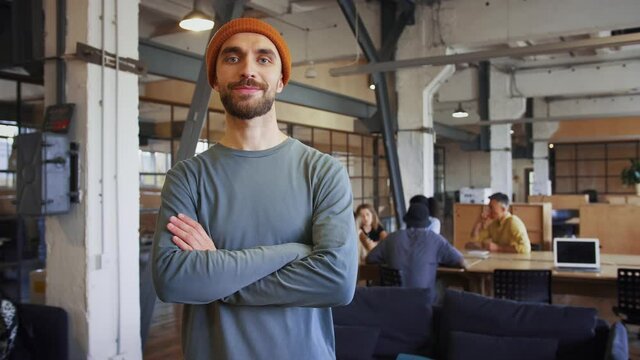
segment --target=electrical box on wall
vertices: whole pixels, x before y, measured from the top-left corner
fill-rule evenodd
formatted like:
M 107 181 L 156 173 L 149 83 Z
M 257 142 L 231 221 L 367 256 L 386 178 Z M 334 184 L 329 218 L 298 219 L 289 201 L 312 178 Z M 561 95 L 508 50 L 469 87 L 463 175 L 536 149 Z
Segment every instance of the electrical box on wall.
M 71 156 L 70 145 L 67 135 L 50 133 L 34 132 L 16 136 L 17 148 L 17 213 L 24 215 L 44 215 L 65 213 L 70 210 L 71 202 L 70 182 L 71 176 Z

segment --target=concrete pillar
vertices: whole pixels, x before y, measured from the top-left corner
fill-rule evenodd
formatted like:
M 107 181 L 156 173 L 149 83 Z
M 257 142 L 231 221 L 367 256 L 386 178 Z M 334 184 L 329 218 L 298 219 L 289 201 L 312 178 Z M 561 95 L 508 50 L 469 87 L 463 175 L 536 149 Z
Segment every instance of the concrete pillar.
M 141 359 L 139 296 L 139 238 L 138 109 L 138 76 L 74 59 L 67 62 L 66 85 L 67 102 L 76 103 L 76 112 L 69 134 L 70 139 L 80 144 L 80 173 L 81 201 L 73 206 L 69 214 L 46 217 L 47 265 L 47 304 L 64 308 L 68 312 L 70 323 L 70 359 Z M 66 55 L 75 53 L 76 43 L 81 42 L 129 58 L 138 59 L 138 1 L 90 0 L 86 1 L 67 1 Z M 45 0 L 45 57 L 53 57 L 56 53 L 56 0 Z M 47 61 L 45 67 L 45 101 L 47 105 L 55 104 L 55 61 Z
M 507 194 L 511 199 L 513 194 L 513 185 L 511 141 L 511 124 L 503 124 L 501 125 L 491 125 L 490 128 L 491 135 L 490 139 L 491 171 L 491 188 L 493 192 L 501 192 Z M 495 69 L 491 67 L 490 82 L 489 117 L 491 121 L 496 120 L 520 118 L 525 113 L 526 107 L 526 99 L 521 97 L 514 96 L 511 92 L 509 75 L 499 72 Z
M 533 151 L 534 177 L 534 181 L 532 195 L 552 195 L 552 187 L 549 170 L 549 140 L 558 128 L 559 123 L 555 122 L 535 122 L 532 124 L 533 132 L 533 138 L 534 142 Z M 548 103 L 542 99 L 534 99 L 533 115 L 537 118 L 548 116 Z
M 409 199 L 416 194 L 422 194 L 426 196 L 433 196 L 434 190 L 434 143 L 435 139 L 433 129 L 433 96 L 445 80 L 453 74 L 455 70 L 453 66 L 411 68 L 396 71 L 396 87 L 398 98 L 398 129 L 397 138 L 399 159 L 405 199 Z M 426 22 L 431 20 L 429 7 L 417 6 L 416 15 L 416 25 L 406 27 L 402 36 L 398 43 L 396 59 L 403 59 L 437 55 L 445 55 L 445 47 L 432 47 L 431 40 Z

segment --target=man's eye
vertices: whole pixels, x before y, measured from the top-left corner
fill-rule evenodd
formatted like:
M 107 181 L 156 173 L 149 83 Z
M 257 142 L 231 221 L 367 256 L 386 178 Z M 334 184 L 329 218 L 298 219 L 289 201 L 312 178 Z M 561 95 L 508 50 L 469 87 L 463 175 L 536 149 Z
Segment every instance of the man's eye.
M 239 61 L 238 57 L 227 57 L 225 60 L 225 62 L 230 63 L 237 63 Z
M 270 63 L 272 61 L 268 58 L 259 58 L 258 61 L 259 63 L 264 64 Z

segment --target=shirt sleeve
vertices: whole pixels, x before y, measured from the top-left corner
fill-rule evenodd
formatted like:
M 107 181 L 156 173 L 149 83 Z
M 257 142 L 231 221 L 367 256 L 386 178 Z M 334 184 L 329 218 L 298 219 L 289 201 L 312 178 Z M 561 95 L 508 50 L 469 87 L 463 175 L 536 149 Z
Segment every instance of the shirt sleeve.
M 154 285 L 157 295 L 162 301 L 179 303 L 196 304 L 209 303 L 231 294 L 243 287 L 274 272 L 291 262 L 302 258 L 310 253 L 310 249 L 307 245 L 296 243 L 259 247 L 234 251 L 219 249 L 215 251 L 183 251 L 174 244 L 171 239 L 173 235 L 166 229 L 169 217 L 182 213 L 194 219 L 198 219 L 195 199 L 189 188 L 187 167 L 181 162 L 167 173 L 161 196 L 162 201 L 157 221 L 152 250 L 152 272 Z
M 510 229 L 511 241 L 510 245 L 514 247 L 517 253 L 530 253 L 531 249 L 530 241 L 524 223 L 520 220 L 512 217 L 510 224 Z
M 458 267 L 462 265 L 464 260 L 463 255 L 443 237 L 439 234 L 435 234 L 438 238 L 440 245 L 438 249 L 438 263 L 444 265 L 455 267 Z
M 489 229 L 493 224 L 492 222 L 487 228 L 481 229 L 478 235 L 473 241 L 482 244 L 491 240 L 491 234 Z
M 357 238 L 352 210 L 352 196 L 349 178 L 344 167 L 331 159 L 324 164 L 327 168 L 317 170 L 322 172 L 319 184 L 314 187 L 314 208 L 312 222 L 312 231 L 313 249 L 309 257 L 293 262 L 272 274 L 249 285 L 223 300 L 228 304 L 251 306 L 276 306 L 329 307 L 345 305 L 351 302 L 355 291 L 358 267 Z

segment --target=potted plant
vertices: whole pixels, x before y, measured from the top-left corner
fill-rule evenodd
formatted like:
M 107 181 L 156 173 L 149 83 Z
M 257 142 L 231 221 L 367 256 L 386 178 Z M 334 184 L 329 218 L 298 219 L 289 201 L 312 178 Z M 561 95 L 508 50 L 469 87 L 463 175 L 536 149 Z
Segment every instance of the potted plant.
M 631 165 L 628 167 L 623 169 L 621 173 L 621 179 L 624 185 L 635 185 L 636 189 L 636 194 L 640 197 L 640 160 L 630 159 Z

